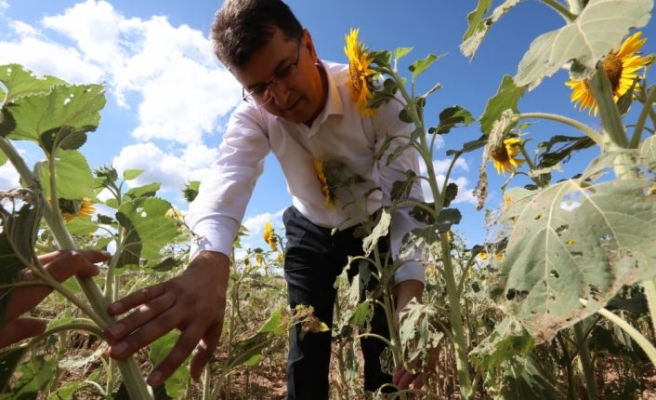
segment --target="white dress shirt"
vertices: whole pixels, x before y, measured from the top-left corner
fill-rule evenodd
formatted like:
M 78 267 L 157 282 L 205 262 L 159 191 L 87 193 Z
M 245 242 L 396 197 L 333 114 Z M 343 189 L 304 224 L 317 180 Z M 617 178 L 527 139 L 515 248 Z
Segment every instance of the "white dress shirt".
M 389 194 L 394 181 L 406 181 L 406 170 L 412 170 L 419 176 L 417 152 L 409 148 L 386 166 L 387 155 L 409 139 L 413 127 L 397 118 L 401 107 L 397 102 L 391 101 L 378 108 L 375 116 L 362 118 L 348 86 L 348 65 L 321 61 L 328 75 L 329 91 L 325 107 L 310 126 L 293 123 L 269 114 L 265 110 L 244 102 L 240 104 L 231 116 L 219 150 L 219 157 L 206 177 L 202 180 L 197 198 L 192 202 L 187 218 L 188 225 L 200 238 L 191 251 L 211 250 L 230 255 L 247 206 L 258 178 L 263 171 L 264 159 L 271 150 L 275 154 L 283 170 L 293 205 L 314 224 L 324 227 L 344 229 L 360 223 L 381 207 L 390 204 Z M 404 235 L 409 231 L 422 225 L 409 215 L 409 208 L 397 210 L 392 217 L 390 235 L 393 256 L 397 259 Z M 331 207 L 326 203 L 314 165 L 316 158 L 323 162 L 331 176 L 338 176 L 340 181 L 349 181 L 357 183 L 337 188 L 335 204 Z M 395 282 L 414 279 L 424 282 L 425 268 L 417 262 L 407 262 L 395 273 Z M 382 148 L 388 136 L 404 136 L 396 140 L 378 161 L 374 157 Z M 422 201 L 423 196 L 420 184 L 416 179 L 410 194 L 411 200 Z

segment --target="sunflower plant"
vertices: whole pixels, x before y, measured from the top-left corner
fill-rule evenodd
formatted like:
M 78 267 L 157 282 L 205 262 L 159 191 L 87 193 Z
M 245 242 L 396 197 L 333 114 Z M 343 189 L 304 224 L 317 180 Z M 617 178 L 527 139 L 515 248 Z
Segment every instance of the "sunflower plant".
M 104 88 L 100 85 L 72 85 L 52 76 L 38 77 L 18 64 L 0 65 L 0 164 L 11 162 L 20 175 L 22 187 L 1 194 L 0 253 L 5 261 L 0 269 L 0 292 L 3 299 L 11 295 L 12 286 L 25 283 L 16 281 L 21 271 L 29 270 L 38 278 L 29 283 L 49 285 L 66 299 L 71 310 L 53 321 L 46 332 L 28 343 L 0 353 L 0 398 L 13 398 L 18 394 L 28 396 L 57 390 L 57 360 L 52 353 L 44 358 L 42 351 L 53 335 L 77 331 L 85 331 L 101 339 L 103 329 L 112 322 L 106 307 L 126 291 L 120 283 L 129 281 L 132 272 L 169 270 L 179 264 L 176 260 L 184 253 L 184 248 L 175 245 L 185 232 L 171 215 L 172 204 L 156 196 L 160 186 L 156 183 L 124 189 L 124 183 L 138 177 L 143 171 L 125 171 L 121 180 L 114 168 L 102 168 L 93 173 L 80 150 L 90 133 L 96 130 L 105 101 Z M 82 249 L 106 250 L 111 244 L 116 250 L 98 279 L 84 278 L 60 284 L 51 277 L 39 262 L 39 254 L 59 249 L 69 250 Z M 132 399 L 153 398 L 134 359 L 105 362 L 99 354 L 106 374 L 105 387 L 98 384 L 91 386 L 103 396 L 112 396 L 121 391 L 126 391 Z M 30 142 L 41 149 L 44 159 L 29 167 L 14 145 L 20 141 Z M 0 303 L 0 323 L 3 317 L 6 301 Z M 121 372 L 122 382 L 116 379 L 115 368 Z M 21 362 L 32 352 L 31 362 Z M 154 344 L 153 350 L 165 344 Z M 97 197 L 102 190 L 103 200 Z
M 498 93 L 491 97 L 479 122 L 483 136 L 447 153 L 453 157 L 451 167 L 462 154 L 483 148 L 483 156 L 475 195 L 479 198 L 479 209 L 484 207 L 489 189 L 487 170 L 491 161 L 497 172 L 511 177 L 502 187 L 504 203 L 498 214 L 497 237 L 493 242 L 472 248 L 471 258 L 482 252 L 501 255 L 487 260 L 501 271 L 490 294 L 508 318 L 495 334 L 497 342 L 485 341 L 485 345 L 494 349 L 510 331 L 533 338 L 524 340 L 523 349 L 552 340 L 559 331 L 574 326 L 578 340 L 586 340 L 578 322 L 596 314 L 613 320 L 642 347 L 656 366 L 656 348 L 625 321 L 603 307 L 624 287 L 638 283 L 643 285 L 652 310 L 656 309 L 654 233 L 652 226 L 656 218 L 656 206 L 652 190 L 656 164 L 654 105 L 656 89 L 647 85 L 647 72 L 654 56 L 639 54 L 646 40 L 638 29 L 647 25 L 653 8 L 653 0 L 542 0 L 545 5 L 563 17 L 564 26 L 536 38 L 520 62 L 515 76 L 503 76 Z M 372 115 L 377 107 L 387 101 L 399 101 L 405 106 L 398 118 L 415 125 L 411 141 L 405 145 L 417 149 L 427 168 L 424 178 L 435 202 L 415 205 L 414 216 L 427 224 L 427 228 L 407 236 L 407 244 L 422 243 L 439 262 L 434 267 L 444 280 L 449 311 L 449 336 L 453 343 L 462 397 L 472 398 L 479 370 L 469 371 L 466 333 L 463 328 L 460 301 L 465 273 L 459 278 L 451 254 L 447 232 L 462 218 L 458 210 L 448 207 L 458 191 L 448 177 L 439 185 L 432 167 L 435 137 L 475 121 L 469 112 L 458 105 L 440 112 L 437 126 L 427 126 L 424 111 L 428 97 L 440 88 L 439 83 L 425 93 L 415 94 L 415 80 L 440 57 L 431 55 L 410 64 L 408 79 L 398 70 L 399 60 L 410 52 L 410 48 L 373 52 L 357 42 L 358 31 L 353 31 L 346 37 L 353 91 L 363 115 Z M 571 78 L 565 84 L 573 89 L 571 99 L 580 110 L 599 116 L 600 126 L 595 128 L 577 119 L 545 112 L 519 112 L 521 97 L 562 68 L 567 69 Z M 506 1 L 488 14 L 492 1 L 480 0 L 470 15 L 460 51 L 472 58 L 492 25 L 521 2 Z M 581 136 L 554 136 L 538 144 L 535 159 L 528 150 L 527 123 L 540 119 L 565 125 L 580 132 Z M 586 168 L 559 182 L 552 182 L 552 175 L 562 162 L 595 145 L 600 152 Z M 403 196 L 407 183 L 398 182 L 394 207 L 408 205 Z M 390 219 L 380 219 L 369 239 L 375 241 L 384 231 Z M 512 186 L 514 177 L 524 175 L 532 182 L 522 187 Z M 588 380 L 591 365 L 583 365 Z M 476 263 L 466 262 L 467 269 Z M 401 359 L 400 350 L 394 357 Z

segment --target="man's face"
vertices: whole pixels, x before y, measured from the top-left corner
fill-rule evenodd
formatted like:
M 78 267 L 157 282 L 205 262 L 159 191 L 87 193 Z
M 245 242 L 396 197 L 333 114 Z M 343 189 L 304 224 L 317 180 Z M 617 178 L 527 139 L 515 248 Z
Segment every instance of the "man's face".
M 242 85 L 246 94 L 251 93 L 251 97 L 260 104 L 266 103 L 260 107 L 272 114 L 294 123 L 305 123 L 309 125 L 321 110 L 325 101 L 325 92 L 322 86 L 322 79 L 318 68 L 315 64 L 317 57 L 309 33 L 305 30 L 300 40 L 287 39 L 279 28 L 275 28 L 275 32 L 268 44 L 260 50 L 254 53 L 251 59 L 243 69 L 234 69 L 233 74 Z

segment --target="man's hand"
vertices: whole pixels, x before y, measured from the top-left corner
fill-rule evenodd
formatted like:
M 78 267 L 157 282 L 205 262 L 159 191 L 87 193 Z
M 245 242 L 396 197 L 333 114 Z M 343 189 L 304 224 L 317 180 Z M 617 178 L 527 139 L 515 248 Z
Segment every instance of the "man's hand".
M 108 327 L 105 332 L 107 339 L 111 345 L 109 355 L 114 358 L 124 359 L 174 329 L 179 329 L 181 333 L 174 347 L 153 371 L 147 379 L 148 385 L 157 386 L 170 377 L 192 352 L 197 347 L 197 352 L 192 358 L 190 367 L 192 378 L 198 380 L 204 367 L 218 344 L 222 331 L 226 302 L 226 294 L 229 276 L 230 259 L 225 255 L 215 252 L 203 251 L 196 256 L 181 275 L 159 284 L 148 287 L 138 292 L 131 294 L 109 306 L 109 314 L 119 315 L 131 310 L 130 314 Z
M 0 327 L 0 348 L 20 341 L 27 338 L 36 336 L 44 332 L 47 325 L 46 321 L 30 318 L 17 318 L 22 314 L 38 305 L 53 290 L 49 285 L 35 284 L 16 287 L 11 293 L 6 316 L 6 324 Z M 62 282 L 74 275 L 87 278 L 98 274 L 100 269 L 92 263 L 107 261 L 110 257 L 109 253 L 94 251 L 58 251 L 40 256 L 39 261 L 56 281 Z M 33 279 L 34 274 L 28 270 L 24 270 L 20 277 L 21 281 L 28 281 Z
M 394 313 L 394 326 L 398 328 L 399 324 L 399 315 L 401 311 L 414 297 L 419 302 L 421 302 L 423 290 L 423 283 L 416 280 L 409 280 L 400 282 L 395 286 L 396 309 Z M 403 363 L 399 363 L 396 367 L 392 382 L 401 390 L 408 389 L 411 385 L 416 389 L 423 387 L 423 374 L 419 373 L 414 373 L 407 371 Z M 418 359 L 413 362 L 416 366 L 418 363 Z

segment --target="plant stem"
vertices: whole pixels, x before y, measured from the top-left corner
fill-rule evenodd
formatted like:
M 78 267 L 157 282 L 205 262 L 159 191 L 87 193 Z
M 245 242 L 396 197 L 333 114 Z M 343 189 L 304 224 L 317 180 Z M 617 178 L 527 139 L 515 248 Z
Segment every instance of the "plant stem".
M 651 320 L 652 325 L 652 329 L 656 332 L 656 281 L 654 279 L 650 280 L 642 281 L 647 299 Z
M 131 399 L 151 399 L 152 397 L 137 365 L 133 357 L 117 362 Z M 98 286 L 92 278 L 81 278 L 76 276 L 78 281 L 93 309 L 100 318 L 96 321 L 102 330 L 115 320 L 107 312 L 108 303 L 104 297 Z M 53 210 L 45 199 L 43 192 L 39 191 L 44 211 L 44 218 L 49 227 L 54 238 L 62 250 L 74 250 L 76 246 L 70 235 L 63 225 L 63 221 L 58 210 Z M 36 177 L 29 169 L 22 158 L 7 138 L 0 136 L 0 148 L 16 168 L 27 187 L 40 187 L 40 183 Z M 52 170 L 50 176 L 55 176 Z
M 574 14 L 569 10 L 562 5 L 562 4 L 555 0 L 542 0 L 542 2 L 546 4 L 552 8 L 560 14 L 568 23 L 572 22 L 576 19 L 577 15 Z
M 522 119 L 531 119 L 533 118 L 550 120 L 563 123 L 581 131 L 589 137 L 599 145 L 604 146 L 607 142 L 602 134 L 582 123 L 576 120 L 563 116 L 555 114 L 538 112 L 532 112 L 530 113 L 522 113 L 513 115 L 513 120 L 518 121 Z
M 580 346 L 579 353 L 581 365 L 583 371 L 586 384 L 586 388 L 589 400 L 599 400 L 600 398 L 596 381 L 592 359 L 588 345 L 588 336 L 584 331 L 582 325 L 583 321 L 582 321 L 574 325 L 575 337 Z
M 444 271 L 444 277 L 446 281 L 446 286 L 450 309 L 449 315 L 454 338 L 454 344 L 456 359 L 456 365 L 458 372 L 461 394 L 465 400 L 471 398 L 473 394 L 467 359 L 466 343 L 464 334 L 460 304 L 460 299 L 458 295 L 458 286 L 455 281 L 454 268 L 450 255 L 450 245 L 447 233 L 440 234 L 443 255 Z
M 645 123 L 649 115 L 652 110 L 652 106 L 656 101 L 656 88 L 652 88 L 650 91 L 648 96 L 644 103 L 644 107 L 641 112 L 637 120 L 634 130 L 634 132 L 629 145 L 630 148 L 638 148 L 640 144 Z
M 613 145 L 622 148 L 629 148 L 629 143 L 625 130 L 621 120 L 621 116 L 613 98 L 612 87 L 603 67 L 600 67 L 589 82 L 589 85 L 598 107 L 604 129 Z M 608 145 L 602 147 L 608 149 Z
M 644 351 L 654 366 L 656 366 L 656 347 L 643 335 L 626 321 L 605 308 L 601 308 L 596 312 L 613 322 L 628 334 Z M 587 305 L 587 301 L 583 299 L 578 299 L 583 305 Z

